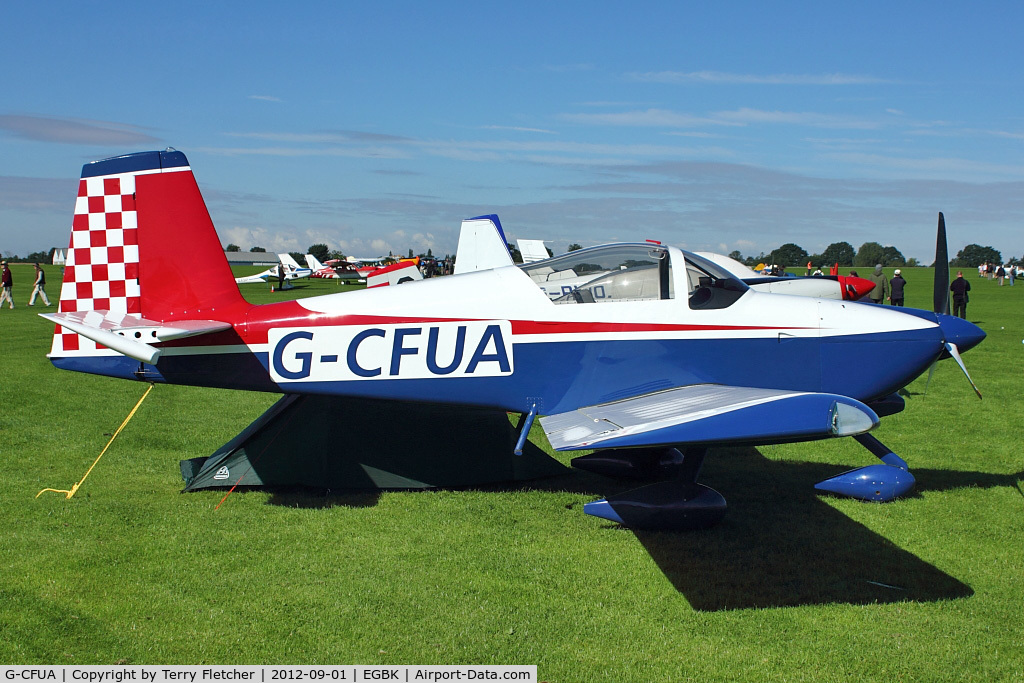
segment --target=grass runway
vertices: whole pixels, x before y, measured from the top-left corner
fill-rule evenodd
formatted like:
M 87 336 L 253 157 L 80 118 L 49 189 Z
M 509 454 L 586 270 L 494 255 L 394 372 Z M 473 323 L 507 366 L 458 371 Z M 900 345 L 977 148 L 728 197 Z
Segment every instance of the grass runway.
M 990 335 L 963 358 L 986 399 L 979 402 L 953 361 L 940 362 L 926 391 L 923 376 L 908 386 L 907 410 L 884 420 L 874 434 L 907 460 L 919 483 L 913 495 L 883 506 L 817 495 L 812 484 L 833 474 L 874 462 L 852 439 L 759 448 L 711 450 L 700 480 L 725 494 L 731 508 L 720 526 L 697 533 L 639 533 L 582 514 L 582 503 L 628 487 L 581 471 L 517 488 L 331 495 L 312 491 L 236 492 L 219 508 L 222 490 L 183 494 L 177 461 L 210 454 L 273 403 L 277 395 L 158 385 L 72 500 L 39 489 L 66 488 L 77 482 L 146 388 L 144 384 L 58 371 L 46 359 L 52 328 L 27 302 L 32 266 L 14 264 L 16 310 L 0 309 L 0 660 L 4 664 L 199 664 L 203 663 L 382 664 L 535 664 L 546 681 L 675 681 L 1024 680 L 1024 281 L 1010 289 L 971 274 L 969 317 Z M 340 290 L 334 281 L 309 281 L 284 294 L 259 285 L 241 286 L 254 303 Z M 931 269 L 905 269 L 908 305 L 931 307 Z M 374 437 L 338 415 L 338 449 L 372 447 Z M 51 293 L 59 291 L 57 268 L 48 266 Z M 531 440 L 548 446 L 537 426 Z

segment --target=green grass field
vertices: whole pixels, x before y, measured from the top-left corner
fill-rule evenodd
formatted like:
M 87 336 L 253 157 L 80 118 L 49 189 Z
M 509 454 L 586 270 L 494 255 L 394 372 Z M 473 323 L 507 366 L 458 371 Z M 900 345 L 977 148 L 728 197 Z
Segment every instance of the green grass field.
M 46 360 L 52 326 L 26 306 L 32 266 L 14 265 L 16 310 L 0 309 L 0 559 L 0 662 L 7 664 L 391 663 L 396 664 L 536 664 L 542 681 L 673 681 L 1024 680 L 1024 314 L 1024 284 L 1002 288 L 973 274 L 969 314 L 990 336 L 963 358 L 986 398 L 979 402 L 952 360 L 939 364 L 926 394 L 924 377 L 908 386 L 907 411 L 886 419 L 875 434 L 908 461 L 919 483 L 914 495 L 888 505 L 868 504 L 815 495 L 813 483 L 874 459 L 851 439 L 762 448 L 712 450 L 700 480 L 725 494 L 731 508 L 722 525 L 696 533 L 636 533 L 582 514 L 582 503 L 628 487 L 579 471 L 521 488 L 339 495 L 310 492 L 236 492 L 217 510 L 223 491 L 182 494 L 178 460 L 209 455 L 275 401 L 274 395 L 158 385 L 72 500 L 40 489 L 67 489 L 80 479 L 147 385 L 59 371 Z M 254 303 L 340 290 L 335 282 L 314 280 L 283 294 L 252 284 L 242 290 Z M 932 271 L 904 268 L 909 305 L 930 308 Z M 373 446 L 373 435 L 337 416 L 338 449 Z M 57 269 L 50 267 L 50 296 L 59 292 Z M 536 427 L 531 439 L 547 447 Z

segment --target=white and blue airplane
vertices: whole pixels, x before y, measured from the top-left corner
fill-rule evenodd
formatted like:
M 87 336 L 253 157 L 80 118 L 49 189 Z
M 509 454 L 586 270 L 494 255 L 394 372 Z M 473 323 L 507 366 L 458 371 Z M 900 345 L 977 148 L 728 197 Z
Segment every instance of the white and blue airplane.
M 709 260 L 677 248 L 642 242 L 594 247 L 566 255 L 606 273 L 576 290 L 579 295 L 552 302 L 529 272 L 544 260 L 519 268 L 511 263 L 497 217 L 485 216 L 464 222 L 457 265 L 463 263 L 460 275 L 262 305 L 250 304 L 240 295 L 185 154 L 171 150 L 137 153 L 84 165 L 58 312 L 43 315 L 57 324 L 49 357 L 57 368 L 137 381 L 485 407 L 520 413 L 519 450 L 537 416 L 552 446 L 558 450 L 611 449 L 573 460 L 578 466 L 614 474 L 649 470 L 672 474 L 666 480 L 588 504 L 585 512 L 637 528 L 687 528 L 714 523 L 725 511 L 724 497 L 695 480 L 709 445 L 753 445 L 853 436 L 883 461 L 820 483 L 819 488 L 868 500 L 890 500 L 908 491 L 915 482 L 905 462 L 868 434 L 883 416 L 904 408 L 896 392 L 945 355 L 956 358 L 985 338 L 984 332 L 967 321 L 933 312 L 756 292 Z M 186 257 L 174 257 L 181 242 L 193 245 Z
M 312 268 L 298 266 L 299 265 L 290 254 L 286 253 L 278 254 L 279 260 L 279 264 L 259 273 L 254 275 L 235 278 L 236 284 L 249 284 L 264 283 L 278 279 L 279 269 L 283 268 L 284 272 L 284 281 L 289 282 L 298 279 L 307 278 L 311 276 L 313 272 Z

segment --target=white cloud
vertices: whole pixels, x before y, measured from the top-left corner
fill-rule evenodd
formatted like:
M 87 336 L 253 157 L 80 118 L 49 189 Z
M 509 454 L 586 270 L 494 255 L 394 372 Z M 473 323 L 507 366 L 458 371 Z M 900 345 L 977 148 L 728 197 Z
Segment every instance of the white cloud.
M 276 147 L 198 147 L 197 151 L 216 155 L 233 156 L 267 156 L 290 157 L 345 157 L 368 158 L 406 159 L 411 156 L 408 152 L 391 147 L 372 147 L 368 146 L 352 147 L 334 147 L 322 148 L 288 147 L 274 146 Z
M 1015 181 L 1024 180 L 1024 165 L 981 162 L 968 159 L 945 157 L 929 157 L 925 158 L 901 157 L 861 153 L 836 153 L 829 157 L 846 163 L 872 167 L 878 171 L 895 170 L 902 172 L 911 171 L 919 178 L 951 178 L 966 182 L 1011 180 Z
M 719 134 L 700 131 L 669 131 L 664 134 L 666 135 L 699 138 L 722 138 L 723 136 Z
M 616 107 L 634 107 L 645 106 L 641 103 L 624 101 L 586 101 L 578 103 L 578 106 L 599 108 Z
M 865 129 L 875 129 L 881 127 L 879 122 L 855 117 L 806 112 L 769 111 L 750 108 L 741 108 L 736 110 L 716 112 L 713 116 L 717 119 L 738 125 L 759 124 L 776 124 L 799 125 L 827 128 Z
M 78 180 L 64 179 L 36 178 L 10 176 L 0 176 L 0 208 L 20 211 L 65 212 L 70 213 L 69 207 L 77 193 Z
M 773 124 L 800 125 L 825 128 L 872 129 L 881 127 L 881 122 L 869 119 L 812 112 L 769 111 L 751 108 L 740 108 L 735 110 L 714 112 L 709 115 L 701 116 L 662 109 L 651 109 L 612 113 L 591 113 L 561 114 L 560 119 L 583 124 L 640 127 L 692 128 L 712 126 L 745 126 L 757 124 Z
M 0 130 L 5 130 L 19 137 L 32 140 L 57 143 L 117 146 L 129 146 L 159 142 L 159 139 L 146 132 L 144 128 L 130 124 L 114 122 L 26 115 L 0 115 Z
M 511 126 L 491 125 L 485 125 L 480 127 L 481 129 L 492 130 L 507 130 L 519 132 L 529 132 L 545 134 L 557 134 L 557 132 L 551 130 L 536 128 Z
M 236 244 L 246 251 L 253 247 L 261 247 L 272 253 L 281 253 L 302 250 L 306 245 L 300 246 L 300 242 L 294 234 L 288 231 L 274 230 L 263 227 L 246 227 L 237 225 L 232 227 L 218 230 L 222 242 Z
M 552 65 L 547 65 L 543 67 L 545 70 L 557 73 L 571 73 L 583 71 L 588 71 L 594 69 L 594 65 L 589 63 L 573 63 L 575 64 Z
M 703 83 L 720 84 L 806 85 L 855 85 L 889 83 L 893 81 L 868 76 L 837 73 L 829 74 L 773 74 L 767 75 L 741 74 L 713 71 L 680 72 L 676 71 L 660 71 L 658 72 L 634 72 L 626 75 L 627 79 L 635 81 L 676 84 Z
M 711 125 L 742 125 L 723 120 L 698 116 L 662 109 L 652 108 L 651 109 L 614 113 L 592 114 L 562 114 L 559 118 L 571 122 L 595 125 L 634 126 L 687 127 L 697 127 Z

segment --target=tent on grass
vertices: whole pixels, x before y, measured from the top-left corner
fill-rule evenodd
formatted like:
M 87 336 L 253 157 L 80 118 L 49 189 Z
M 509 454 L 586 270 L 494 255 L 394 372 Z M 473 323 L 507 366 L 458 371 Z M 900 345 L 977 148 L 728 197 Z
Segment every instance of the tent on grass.
M 209 457 L 180 461 L 186 491 L 227 486 L 305 486 L 334 489 L 416 489 L 469 486 L 528 480 L 561 474 L 568 469 L 528 441 L 521 457 L 512 454 L 517 437 L 505 411 L 326 396 L 286 395 L 233 439 Z

